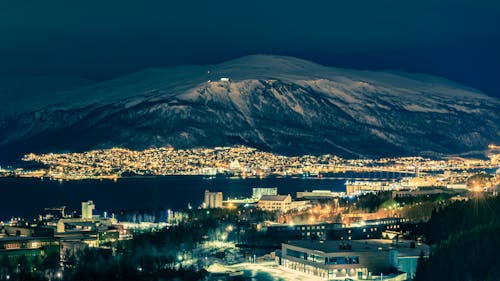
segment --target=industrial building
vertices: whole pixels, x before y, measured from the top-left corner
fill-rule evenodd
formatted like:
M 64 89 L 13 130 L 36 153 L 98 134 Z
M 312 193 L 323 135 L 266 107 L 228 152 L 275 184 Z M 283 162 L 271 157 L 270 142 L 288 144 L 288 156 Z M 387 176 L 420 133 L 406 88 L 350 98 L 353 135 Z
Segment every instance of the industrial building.
M 222 208 L 223 206 L 223 193 L 221 192 L 211 192 L 207 190 L 205 190 L 203 208 Z
M 93 213 L 94 208 L 95 210 L 95 204 L 90 200 L 91 201 L 82 202 L 81 205 L 82 205 L 81 210 L 81 215 L 82 219 L 92 219 Z

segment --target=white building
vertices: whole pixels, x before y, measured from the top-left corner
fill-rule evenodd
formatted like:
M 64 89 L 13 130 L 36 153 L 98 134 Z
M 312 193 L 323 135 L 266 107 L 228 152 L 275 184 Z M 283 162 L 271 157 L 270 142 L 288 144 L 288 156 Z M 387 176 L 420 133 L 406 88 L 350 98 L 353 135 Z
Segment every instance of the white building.
M 223 204 L 223 196 L 222 192 L 211 192 L 207 190 L 206 189 L 204 199 L 203 208 L 222 208 Z
M 302 240 L 300 241 L 292 241 L 282 244 L 282 248 L 277 255 L 278 262 L 282 267 L 304 273 L 325 280 L 373 280 L 396 281 L 411 280 L 415 275 L 417 261 L 421 252 L 427 257 L 430 248 L 426 245 L 416 245 L 410 241 L 401 241 L 395 244 L 388 240 L 379 240 L 335 241 L 331 240 L 321 241 Z M 398 273 L 391 274 L 396 267 Z
M 278 191 L 277 187 L 272 187 L 274 188 L 252 188 L 252 198 L 257 200 L 261 198 L 264 195 L 278 195 Z
M 317 200 L 338 198 L 343 196 L 346 194 L 343 192 L 334 192 L 330 190 L 313 190 L 311 191 L 307 191 L 297 192 L 296 194 L 296 198 L 313 199 Z
M 82 206 L 81 215 L 82 219 L 92 219 L 93 213 L 94 208 L 95 210 L 95 205 L 92 200 L 90 200 L 86 202 L 82 202 Z
M 292 200 L 290 195 L 286 195 L 263 195 L 258 202 L 257 207 L 260 209 L 270 211 L 278 211 L 285 212 L 289 210 L 290 210 Z

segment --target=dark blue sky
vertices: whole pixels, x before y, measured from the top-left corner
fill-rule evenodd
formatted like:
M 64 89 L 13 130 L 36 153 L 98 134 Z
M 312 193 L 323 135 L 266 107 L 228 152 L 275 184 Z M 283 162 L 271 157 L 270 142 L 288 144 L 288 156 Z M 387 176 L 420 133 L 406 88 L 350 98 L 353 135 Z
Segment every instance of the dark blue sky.
M 277 1 L 240 0 L 226 1 L 146 1 L 115 0 L 59 1 L 0 0 L 0 75 L 18 76 L 35 75 L 72 75 L 95 79 L 107 79 L 148 67 L 216 63 L 248 54 L 267 53 L 297 56 L 331 66 L 364 69 L 395 69 L 439 75 L 479 89 L 490 95 L 500 97 L 500 1 L 473 0 L 411 0 Z

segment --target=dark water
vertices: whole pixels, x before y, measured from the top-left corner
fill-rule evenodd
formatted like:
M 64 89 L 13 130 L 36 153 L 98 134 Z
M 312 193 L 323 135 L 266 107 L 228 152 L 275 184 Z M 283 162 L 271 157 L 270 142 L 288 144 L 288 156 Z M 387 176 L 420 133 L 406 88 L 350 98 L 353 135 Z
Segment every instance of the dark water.
M 250 197 L 252 187 L 277 187 L 280 194 L 291 194 L 294 198 L 297 191 L 317 189 L 328 189 L 334 191 L 345 191 L 344 180 L 319 178 L 285 178 L 241 179 L 217 178 L 209 180 L 193 176 L 170 176 L 172 177 L 130 178 L 120 179 L 116 182 L 108 180 L 59 181 L 22 178 L 0 178 L 0 220 L 4 220 L 14 216 L 29 218 L 41 213 L 45 207 L 64 205 L 70 210 L 80 210 L 81 201 L 93 200 L 96 205 L 97 212 L 114 212 L 126 209 L 166 208 L 177 209 L 186 207 L 189 202 L 194 208 L 202 203 L 205 189 L 213 191 L 222 191 L 224 198 L 231 197 Z

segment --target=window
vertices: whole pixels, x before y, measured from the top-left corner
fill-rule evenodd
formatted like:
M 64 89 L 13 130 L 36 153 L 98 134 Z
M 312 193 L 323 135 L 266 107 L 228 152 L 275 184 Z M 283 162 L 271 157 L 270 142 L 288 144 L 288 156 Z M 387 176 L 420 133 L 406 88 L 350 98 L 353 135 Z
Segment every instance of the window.
M 354 256 L 350 256 L 352 257 L 348 257 L 346 260 L 348 261 L 348 264 L 359 264 L 359 257 Z
M 310 261 L 317 263 L 319 263 L 324 264 L 325 262 L 325 257 L 317 256 L 319 255 L 310 254 L 307 256 L 307 260 Z
M 326 263 L 327 264 L 341 264 L 343 263 L 339 260 L 344 258 L 336 257 L 328 257 L 327 256 L 325 264 Z
M 288 249 L 286 251 L 286 255 L 289 256 L 301 259 L 307 260 L 307 253 L 302 252 L 294 250 Z
M 349 256 L 347 257 L 326 257 L 325 260 L 325 264 L 359 264 L 359 257 L 357 256 Z

